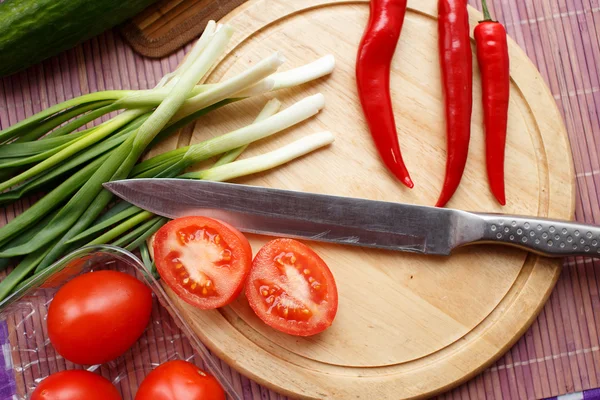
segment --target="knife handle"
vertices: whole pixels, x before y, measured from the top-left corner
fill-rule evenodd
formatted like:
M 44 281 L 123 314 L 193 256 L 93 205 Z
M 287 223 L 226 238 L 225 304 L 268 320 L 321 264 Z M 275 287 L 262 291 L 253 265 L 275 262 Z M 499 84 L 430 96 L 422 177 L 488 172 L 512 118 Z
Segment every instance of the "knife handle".
M 565 221 L 490 214 L 479 214 L 483 219 L 485 223 L 483 238 L 482 242 L 492 242 L 501 243 L 518 247 L 549 257 L 584 256 L 600 258 L 600 226 L 588 225 Z

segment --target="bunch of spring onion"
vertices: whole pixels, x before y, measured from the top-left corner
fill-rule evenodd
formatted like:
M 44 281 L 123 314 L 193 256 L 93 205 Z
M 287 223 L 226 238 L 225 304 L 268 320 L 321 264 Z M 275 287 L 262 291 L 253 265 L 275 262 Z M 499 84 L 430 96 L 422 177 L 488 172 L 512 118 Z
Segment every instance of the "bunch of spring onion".
M 284 72 L 275 73 L 284 60 L 277 52 L 238 75 L 218 83 L 198 84 L 223 53 L 233 32 L 231 27 L 210 22 L 205 31 L 181 65 L 173 72 L 166 75 L 153 90 L 111 90 L 84 95 L 49 108 L 0 132 L 0 185 L 0 202 L 9 203 L 41 189 L 48 193 L 28 209 L 0 229 L 0 266 L 7 266 L 13 258 L 21 260 L 0 285 L 0 301 L 17 287 L 75 248 L 92 244 L 111 244 L 134 250 L 141 248 L 143 258 L 148 261 L 148 250 L 144 242 L 167 221 L 124 202 L 120 202 L 106 210 L 113 200 L 112 195 L 101 186 L 105 182 L 126 178 L 157 177 L 174 177 L 223 181 L 275 167 L 332 142 L 333 136 L 327 132 L 313 134 L 272 152 L 251 158 L 235 161 L 248 144 L 283 130 L 317 114 L 325 105 L 322 94 L 312 95 L 281 111 L 279 100 L 270 100 L 251 125 L 209 140 L 162 154 L 142 162 L 137 162 L 148 148 L 204 114 L 233 102 L 271 91 L 301 84 L 328 74 L 334 69 L 333 56 L 326 56 L 310 64 Z M 216 156 L 221 156 L 213 167 L 199 172 L 185 173 L 189 166 Z M 121 112 L 111 119 L 87 129 L 79 129 L 114 110 Z

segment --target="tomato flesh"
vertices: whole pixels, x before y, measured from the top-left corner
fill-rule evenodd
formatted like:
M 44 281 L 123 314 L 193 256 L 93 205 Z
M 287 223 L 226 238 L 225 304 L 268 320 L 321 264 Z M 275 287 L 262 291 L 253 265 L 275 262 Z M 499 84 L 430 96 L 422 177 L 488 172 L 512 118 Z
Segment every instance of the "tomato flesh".
M 246 288 L 246 295 L 250 305 L 259 318 L 272 327 L 283 332 L 300 336 L 308 336 L 321 332 L 331 325 L 337 311 L 338 300 L 337 289 L 333 275 L 323 260 L 307 246 L 297 241 L 289 239 L 276 239 L 263 246 L 254 259 Z
M 49 307 L 47 321 L 49 339 L 58 353 L 71 362 L 87 365 L 101 364 L 113 360 L 127 351 L 143 333 L 150 320 L 152 308 L 152 292 L 146 285 L 131 275 L 111 270 L 103 270 L 84 274 L 72 279 L 58 290 Z
M 85 370 L 69 370 L 53 374 L 43 380 L 37 387 L 31 396 L 31 400 L 121 400 L 122 398 L 116 388 L 106 379 L 101 376 Z
M 196 366 L 188 362 L 179 360 L 164 363 L 151 372 L 142 382 L 135 397 L 135 400 L 225 400 L 225 393 L 215 378 L 207 374 Z
M 202 309 L 212 309 L 224 306 L 234 300 L 241 291 L 251 264 L 251 248 L 246 238 L 234 228 L 223 222 L 203 217 L 185 217 L 171 221 L 158 231 L 153 242 L 156 267 L 161 277 L 184 301 Z

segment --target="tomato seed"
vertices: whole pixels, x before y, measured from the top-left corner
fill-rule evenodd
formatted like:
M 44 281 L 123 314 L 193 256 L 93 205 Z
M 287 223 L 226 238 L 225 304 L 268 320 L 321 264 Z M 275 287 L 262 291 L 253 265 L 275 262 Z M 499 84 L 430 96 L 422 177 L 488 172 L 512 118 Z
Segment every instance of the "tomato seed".
M 231 259 L 232 252 L 228 249 L 224 249 L 226 250 L 223 250 L 220 256 L 221 256 L 221 260 L 219 261 L 230 261 Z
M 274 258 L 274 262 L 275 260 L 280 266 L 287 265 L 294 265 L 296 262 L 296 256 L 292 253 L 286 253 L 282 252 Z

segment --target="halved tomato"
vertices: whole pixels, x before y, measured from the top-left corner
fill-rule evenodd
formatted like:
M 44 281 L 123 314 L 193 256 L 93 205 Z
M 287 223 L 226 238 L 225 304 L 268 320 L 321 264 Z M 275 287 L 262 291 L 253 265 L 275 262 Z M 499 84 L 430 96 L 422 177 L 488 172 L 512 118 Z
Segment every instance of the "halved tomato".
M 252 251 L 249 243 L 242 233 L 224 222 L 205 217 L 195 216 L 180 218 L 169 222 L 158 231 L 153 242 L 155 261 L 158 272 L 166 284 L 185 301 L 201 309 L 213 309 L 227 305 L 235 299 L 241 291 L 252 262 Z
M 284 333 L 301 336 L 310 336 L 323 331 L 331 325 L 336 314 L 338 305 L 338 295 L 335 280 L 326 263 L 309 247 L 293 239 L 276 239 L 265 244 L 257 254 L 253 262 L 249 278 L 246 284 L 246 296 L 255 314 L 268 325 Z

